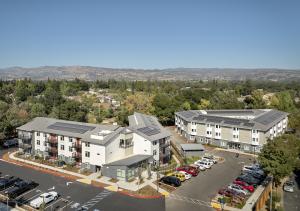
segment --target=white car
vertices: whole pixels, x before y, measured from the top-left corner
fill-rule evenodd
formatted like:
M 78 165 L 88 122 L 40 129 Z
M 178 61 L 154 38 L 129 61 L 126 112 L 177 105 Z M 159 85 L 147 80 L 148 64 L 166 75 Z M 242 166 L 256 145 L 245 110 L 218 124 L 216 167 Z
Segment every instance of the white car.
M 50 192 L 41 194 L 39 197 L 31 201 L 30 202 L 30 206 L 37 209 L 37 208 L 41 208 L 39 207 L 44 203 L 46 204 L 56 200 L 58 199 L 58 193 L 53 191 Z
M 256 172 L 257 174 L 264 175 L 264 171 L 254 166 L 249 165 L 245 165 L 242 170 L 244 172 Z
M 228 187 L 228 189 L 230 189 L 238 193 L 241 193 L 245 195 L 247 195 L 250 193 L 248 191 L 243 189 L 241 186 L 234 184 L 230 184 Z
M 183 174 L 184 174 L 186 180 L 190 179 L 192 177 L 191 174 L 188 173 L 184 171 L 178 171 Z
M 211 165 L 207 162 L 206 162 L 199 160 L 200 161 L 196 161 L 194 164 L 198 166 L 199 166 L 200 169 L 200 166 L 205 167 L 207 169 L 211 168 Z
M 212 166 L 214 163 L 212 160 L 205 158 L 203 158 L 200 160 L 208 163 Z

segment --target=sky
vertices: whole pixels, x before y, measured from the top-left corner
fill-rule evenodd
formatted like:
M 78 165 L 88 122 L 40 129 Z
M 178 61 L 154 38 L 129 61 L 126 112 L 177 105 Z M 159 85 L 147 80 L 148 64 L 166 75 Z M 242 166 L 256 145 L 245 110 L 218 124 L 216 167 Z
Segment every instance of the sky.
M 104 67 L 131 68 L 164 68 L 187 67 L 250 68 L 277 68 L 300 69 L 300 0 L 151 0 L 25 0 L 0 0 L 0 68 L 15 66 L 31 67 L 44 66 L 83 65 Z

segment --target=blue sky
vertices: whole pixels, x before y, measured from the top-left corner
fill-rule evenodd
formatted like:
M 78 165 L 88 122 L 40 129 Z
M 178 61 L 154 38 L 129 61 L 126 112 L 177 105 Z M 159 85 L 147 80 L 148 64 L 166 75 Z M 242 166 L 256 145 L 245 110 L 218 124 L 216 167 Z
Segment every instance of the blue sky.
M 110 67 L 156 68 L 179 67 L 225 67 L 264 68 L 271 67 L 300 69 L 300 0 L 181 0 L 102 0 L 50 0 L 46 1 L 18 0 L 0 0 L 0 67 L 19 66 L 31 67 L 49 65 L 84 65 Z

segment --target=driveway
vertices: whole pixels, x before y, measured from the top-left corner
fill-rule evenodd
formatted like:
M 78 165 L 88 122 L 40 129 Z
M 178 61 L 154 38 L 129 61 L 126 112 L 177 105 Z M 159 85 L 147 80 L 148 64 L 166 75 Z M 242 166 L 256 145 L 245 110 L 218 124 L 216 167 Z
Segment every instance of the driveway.
M 295 182 L 295 188 L 293 193 L 288 192 L 284 192 L 284 210 L 300 210 L 300 170 L 292 175 L 291 180 Z
M 239 158 L 236 158 L 234 153 L 222 151 L 216 151 L 213 153 L 226 159 L 223 163 L 216 164 L 210 169 L 203 172 L 200 172 L 198 176 L 193 178 L 188 181 L 184 182 L 182 186 L 180 187 L 170 195 L 170 197 L 166 198 L 166 211 L 172 211 L 174 210 L 179 211 L 187 211 L 185 210 L 194 211 L 209 211 L 213 210 L 210 206 L 210 200 L 215 196 L 219 189 L 227 185 L 233 181 L 240 173 L 243 165 L 253 162 L 251 157 L 246 155 L 240 155 Z

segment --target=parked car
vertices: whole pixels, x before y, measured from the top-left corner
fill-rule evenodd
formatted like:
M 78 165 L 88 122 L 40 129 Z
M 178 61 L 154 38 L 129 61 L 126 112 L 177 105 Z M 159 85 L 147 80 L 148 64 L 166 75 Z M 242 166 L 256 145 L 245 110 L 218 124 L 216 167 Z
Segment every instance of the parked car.
M 205 171 L 207 169 L 202 165 L 190 164 L 191 167 L 195 167 L 199 170 L 201 171 Z
M 235 179 L 238 181 L 242 181 L 254 186 L 255 187 L 260 184 L 260 181 L 248 175 L 241 175 Z
M 221 189 L 217 192 L 221 195 L 229 197 L 236 197 L 241 199 L 245 199 L 246 195 L 241 193 L 239 193 L 233 190 L 227 188 L 223 188 Z
M 53 191 L 50 192 L 41 194 L 38 198 L 34 199 L 29 203 L 31 207 L 35 208 L 37 208 L 35 209 L 40 208 L 40 207 L 43 203 L 46 204 L 47 204 L 58 199 L 58 197 L 59 197 L 57 192 Z
M 186 166 L 182 166 L 180 167 L 179 167 L 175 170 L 179 171 L 183 171 L 193 176 L 197 176 L 199 172 L 199 171 L 198 167 Z
M 214 162 L 211 160 L 203 157 L 200 161 L 206 162 L 210 164 L 212 166 L 213 166 Z
M 243 189 L 241 186 L 234 184 L 230 184 L 228 187 L 228 189 L 230 189 L 237 192 L 237 193 L 241 193 L 245 195 L 248 195 L 250 193 L 248 191 Z
M 294 192 L 294 189 L 295 185 L 293 181 L 288 181 L 286 182 L 285 182 L 283 186 L 283 190 L 287 192 Z
M 16 139 L 13 139 L 5 140 L 3 144 L 3 147 L 8 148 L 15 146 L 19 145 L 18 144 L 18 139 L 14 138 Z
M 242 175 L 247 175 L 256 179 L 260 181 L 261 183 L 265 178 L 266 177 L 255 172 L 248 172 L 246 173 L 242 173 Z
M 186 180 L 185 175 L 182 173 L 178 172 L 175 172 L 167 174 L 167 176 L 173 176 L 177 178 L 182 182 Z
M 172 176 L 166 176 L 162 178 L 161 177 L 160 182 L 176 187 L 179 187 L 181 185 L 181 181 L 176 177 Z
M 9 198 L 15 198 L 20 195 L 32 189 L 33 189 L 38 186 L 38 184 L 32 181 L 25 181 L 21 180 L 21 181 L 16 182 L 12 188 L 5 192 L 5 194 L 7 194 Z
M 218 163 L 218 160 L 212 155 L 207 155 L 203 156 L 204 159 L 208 159 L 214 163 L 214 164 Z
M 192 175 L 184 171 L 177 171 L 180 173 L 184 175 L 185 176 L 185 180 L 191 179 Z
M 246 173 L 250 172 L 249 173 L 255 172 L 255 173 L 263 176 L 265 174 L 263 170 L 260 169 L 256 166 L 252 165 L 250 166 L 249 164 L 248 166 L 244 166 L 242 170 L 244 172 L 248 172 Z
M 6 177 L 0 178 L 0 190 L 2 190 L 6 189 L 11 186 L 15 184 L 16 182 L 21 181 L 21 179 L 11 176 L 10 177 Z
M 198 168 L 205 167 L 207 169 L 211 168 L 211 167 L 210 163 L 199 160 L 194 163 L 194 164 L 198 166 L 200 167 Z
M 254 192 L 255 189 L 253 185 L 250 185 L 245 182 L 241 181 L 235 180 L 233 183 L 240 186 L 244 189 L 249 191 L 250 192 Z

